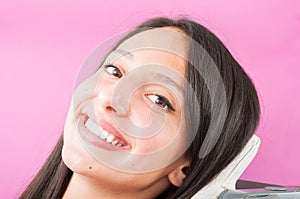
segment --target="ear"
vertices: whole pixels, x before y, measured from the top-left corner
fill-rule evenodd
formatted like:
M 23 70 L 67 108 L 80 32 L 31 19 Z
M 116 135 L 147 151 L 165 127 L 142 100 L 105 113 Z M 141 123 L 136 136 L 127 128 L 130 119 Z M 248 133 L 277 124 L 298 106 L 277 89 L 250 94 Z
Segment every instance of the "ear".
M 186 168 L 187 170 L 190 164 L 190 161 L 187 160 L 178 166 L 172 171 L 168 174 L 168 178 L 171 184 L 172 184 L 177 187 L 180 187 L 182 185 L 184 178 L 185 180 L 186 174 Z

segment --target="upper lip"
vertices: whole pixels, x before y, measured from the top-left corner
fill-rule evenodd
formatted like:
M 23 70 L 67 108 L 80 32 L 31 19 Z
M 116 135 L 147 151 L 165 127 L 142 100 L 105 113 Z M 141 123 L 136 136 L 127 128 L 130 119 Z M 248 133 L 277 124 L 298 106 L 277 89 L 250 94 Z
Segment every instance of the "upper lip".
M 131 146 L 130 144 L 122 135 L 114 126 L 105 120 L 103 119 L 102 118 L 97 120 L 97 119 L 90 117 L 91 116 L 87 114 L 88 117 L 95 121 L 96 121 L 97 125 L 98 125 L 104 130 L 108 132 L 108 133 L 113 135 L 121 140 L 126 144 Z

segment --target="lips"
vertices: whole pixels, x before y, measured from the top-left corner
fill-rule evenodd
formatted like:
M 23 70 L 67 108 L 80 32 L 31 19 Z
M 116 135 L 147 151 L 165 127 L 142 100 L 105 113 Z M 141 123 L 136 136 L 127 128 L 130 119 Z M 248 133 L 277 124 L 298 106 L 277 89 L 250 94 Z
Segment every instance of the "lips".
M 91 118 L 87 115 L 85 113 L 82 117 L 83 122 L 81 122 L 83 125 L 82 129 L 79 129 L 80 134 L 82 138 L 94 145 L 98 147 L 104 148 L 110 150 L 114 150 L 119 149 L 127 151 L 131 149 L 130 145 L 125 138 L 121 135 L 119 131 L 114 128 L 111 124 L 103 120 L 98 120 L 100 121 L 96 122 Z

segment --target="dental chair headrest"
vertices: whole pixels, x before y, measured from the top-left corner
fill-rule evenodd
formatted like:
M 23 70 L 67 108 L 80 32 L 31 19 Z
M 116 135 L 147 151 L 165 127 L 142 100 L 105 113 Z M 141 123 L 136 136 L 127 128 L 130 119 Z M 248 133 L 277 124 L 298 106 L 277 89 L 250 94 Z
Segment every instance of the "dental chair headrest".
M 193 196 L 192 199 L 216 199 L 220 194 L 222 192 L 227 189 L 235 190 L 235 185 L 238 179 L 253 159 L 255 156 L 257 152 L 260 145 L 260 138 L 255 135 L 254 134 L 242 151 L 224 170 L 212 181 Z

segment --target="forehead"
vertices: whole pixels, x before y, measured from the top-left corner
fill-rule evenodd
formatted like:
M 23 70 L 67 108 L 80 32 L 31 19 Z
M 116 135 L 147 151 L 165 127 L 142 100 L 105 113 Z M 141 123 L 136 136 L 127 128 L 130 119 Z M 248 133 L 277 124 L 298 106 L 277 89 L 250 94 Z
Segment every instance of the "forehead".
M 172 52 L 177 53 L 184 56 L 186 53 L 186 44 L 187 36 L 180 30 L 176 28 L 170 27 L 165 27 L 161 28 L 156 28 L 144 31 L 141 32 L 134 35 L 123 42 L 120 44 L 119 48 L 127 49 L 127 50 L 131 49 L 148 48 L 156 48 L 161 49 L 168 50 Z
M 116 50 L 120 52 L 130 52 L 128 57 L 133 54 L 133 61 L 137 64 L 143 65 L 150 64 L 156 64 L 172 68 L 178 72 L 183 75 L 186 68 L 188 47 L 187 36 L 180 30 L 176 28 L 168 27 L 158 28 L 144 31 L 133 36 L 129 38 L 120 44 Z M 126 55 L 126 53 L 123 54 Z

